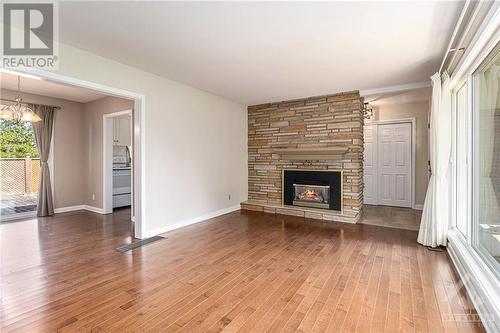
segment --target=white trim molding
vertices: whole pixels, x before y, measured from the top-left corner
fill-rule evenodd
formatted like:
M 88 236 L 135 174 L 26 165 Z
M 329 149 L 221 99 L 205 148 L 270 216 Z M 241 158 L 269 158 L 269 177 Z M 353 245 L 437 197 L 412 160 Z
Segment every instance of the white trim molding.
M 482 15 L 482 19 L 479 23 L 480 25 L 476 30 L 474 39 L 469 46 L 452 74 L 450 80 L 450 87 L 454 87 L 466 76 L 476 68 L 477 68 L 484 58 L 484 55 L 489 54 L 500 40 L 500 3 L 496 2 L 491 3 L 484 1 L 479 3 L 477 7 L 481 7 L 492 6 L 487 13 Z
M 414 204 L 412 208 L 415 210 L 423 210 L 423 204 Z
M 54 213 L 56 214 L 77 211 L 84 210 L 89 211 L 100 214 L 106 214 L 104 209 L 88 205 L 76 205 L 74 206 L 69 206 L 57 208 L 54 209 Z M 31 212 L 21 213 L 2 216 L 1 218 L 1 222 L 4 222 L 16 220 L 38 218 L 36 215 L 36 210 Z
M 83 210 L 89 211 L 100 214 L 106 214 L 104 209 L 102 208 L 92 206 L 88 205 L 76 205 L 74 206 L 69 206 L 65 207 L 57 208 L 54 210 L 56 214 L 61 213 Z
M 100 214 L 107 214 L 103 208 L 100 208 L 88 205 L 85 205 L 85 210 Z
M 431 83 L 429 79 L 429 81 L 398 85 L 383 87 L 370 89 L 366 89 L 360 90 L 360 96 L 364 97 L 374 95 L 405 91 L 416 89 L 431 87 Z
M 74 206 L 68 206 L 54 209 L 54 213 L 59 214 L 57 213 L 62 213 L 75 211 L 82 210 L 86 210 L 86 205 L 76 205 Z
M 113 118 L 126 115 L 131 116 L 131 121 L 133 118 L 133 110 L 131 109 L 103 114 L 103 124 L 103 143 L 102 141 L 103 149 L 102 148 L 103 156 L 103 179 L 102 184 L 103 210 L 108 214 L 113 213 L 113 129 Z M 132 201 L 131 216 L 134 216 L 134 205 Z M 134 176 L 134 163 L 131 164 L 131 172 Z M 135 195 L 132 190 L 132 199 Z M 131 136 L 133 133 L 131 129 Z M 132 189 L 133 191 L 133 184 Z
M 460 276 L 462 282 L 474 306 L 478 313 L 487 332 L 500 332 L 500 282 L 470 245 L 468 245 L 458 229 L 454 228 L 448 232 L 448 252 Z
M 146 237 L 150 237 L 187 226 L 202 222 L 207 220 L 213 218 L 226 214 L 236 211 L 240 210 L 240 205 L 235 205 L 215 211 L 207 213 L 191 219 L 179 222 L 172 224 L 150 231 L 146 235 Z

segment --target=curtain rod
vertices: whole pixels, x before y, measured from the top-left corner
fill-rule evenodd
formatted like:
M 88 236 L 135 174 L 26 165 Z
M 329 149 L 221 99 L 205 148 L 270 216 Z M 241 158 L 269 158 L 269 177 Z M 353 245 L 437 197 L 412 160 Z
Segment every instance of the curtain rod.
M 467 0 L 464 5 L 461 11 L 460 15 L 456 24 L 455 25 L 454 29 L 443 58 L 438 72 L 441 74 L 443 70 L 450 53 L 454 52 L 453 59 L 455 58 L 457 52 L 464 49 L 458 45 L 455 47 L 453 47 L 460 29 L 463 24 L 465 24 L 464 20 L 467 13 L 471 6 L 471 1 Z
M 30 104 L 37 104 L 46 106 L 51 107 L 57 109 L 63 109 L 60 106 L 48 105 L 37 103 L 31 103 L 25 102 L 21 102 L 21 104 L 29 105 Z M 18 101 L 9 99 L 1 98 L 0 98 L 0 101 L 3 101 L 17 103 L 17 102 Z

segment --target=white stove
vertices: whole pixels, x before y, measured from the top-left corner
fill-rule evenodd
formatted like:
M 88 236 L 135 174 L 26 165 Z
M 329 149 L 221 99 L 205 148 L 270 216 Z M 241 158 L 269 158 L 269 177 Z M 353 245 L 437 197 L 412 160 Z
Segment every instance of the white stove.
M 113 208 L 129 206 L 131 205 L 131 184 L 132 180 L 131 167 L 131 161 L 130 152 L 127 146 L 113 146 Z

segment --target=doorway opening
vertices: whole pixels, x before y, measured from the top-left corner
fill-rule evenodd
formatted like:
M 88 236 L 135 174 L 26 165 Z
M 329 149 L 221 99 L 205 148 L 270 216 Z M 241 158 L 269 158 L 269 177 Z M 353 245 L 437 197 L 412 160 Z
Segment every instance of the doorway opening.
M 59 108 L 55 113 L 49 160 L 49 167 L 55 214 L 79 210 L 85 210 L 100 214 L 105 214 L 111 211 L 105 209 L 103 193 L 102 160 L 104 147 L 102 138 L 103 114 L 117 110 L 127 111 L 127 131 L 115 138 L 123 149 L 116 148 L 115 151 L 125 152 L 125 162 L 129 167 L 128 185 L 120 186 L 123 195 L 117 201 L 126 199 L 133 211 L 135 223 L 131 235 L 136 238 L 146 238 L 145 226 L 144 195 L 144 133 L 142 129 L 144 122 L 144 96 L 139 94 L 77 79 L 50 72 L 25 70 L 13 71 L 0 70 L 2 77 L 2 97 L 8 97 L 15 92 L 7 85 L 8 81 L 5 77 L 18 75 L 32 79 L 21 92 L 26 103 L 49 105 L 55 105 Z M 30 156 L 31 160 L 36 163 L 36 156 Z M 113 156 L 112 142 L 109 150 Z M 125 187 L 129 188 L 128 192 L 123 192 Z M 127 142 L 121 140 L 126 136 Z M 57 103 L 49 102 L 57 99 Z M 32 211 L 30 217 L 36 215 Z M 110 103 L 115 103 L 110 109 Z M 127 177 L 121 177 L 122 182 Z M 113 126 L 110 133 L 113 135 Z M 112 196 L 112 184 L 110 188 Z
M 134 154 L 132 132 L 132 124 L 134 111 L 132 109 L 106 114 L 103 115 L 103 206 L 105 214 L 111 213 L 116 209 L 127 207 L 131 207 L 131 220 L 135 221 L 133 193 Z
M 415 204 L 415 157 L 416 153 L 415 126 L 415 118 L 405 119 L 369 122 L 364 128 L 364 203 L 371 205 L 380 205 L 398 207 L 414 208 Z

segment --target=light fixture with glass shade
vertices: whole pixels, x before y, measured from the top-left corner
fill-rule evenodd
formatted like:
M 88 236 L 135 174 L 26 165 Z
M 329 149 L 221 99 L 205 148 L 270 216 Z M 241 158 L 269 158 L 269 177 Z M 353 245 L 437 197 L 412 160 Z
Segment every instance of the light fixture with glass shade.
M 17 77 L 18 89 L 18 95 L 15 99 L 15 104 L 11 105 L 3 105 L 0 110 L 0 118 L 16 122 L 16 123 L 37 122 L 42 120 L 27 104 L 22 102 L 22 98 L 20 96 L 20 76 Z
M 373 107 L 367 102 L 364 103 L 363 112 L 363 117 L 366 119 L 371 119 L 373 115 Z

